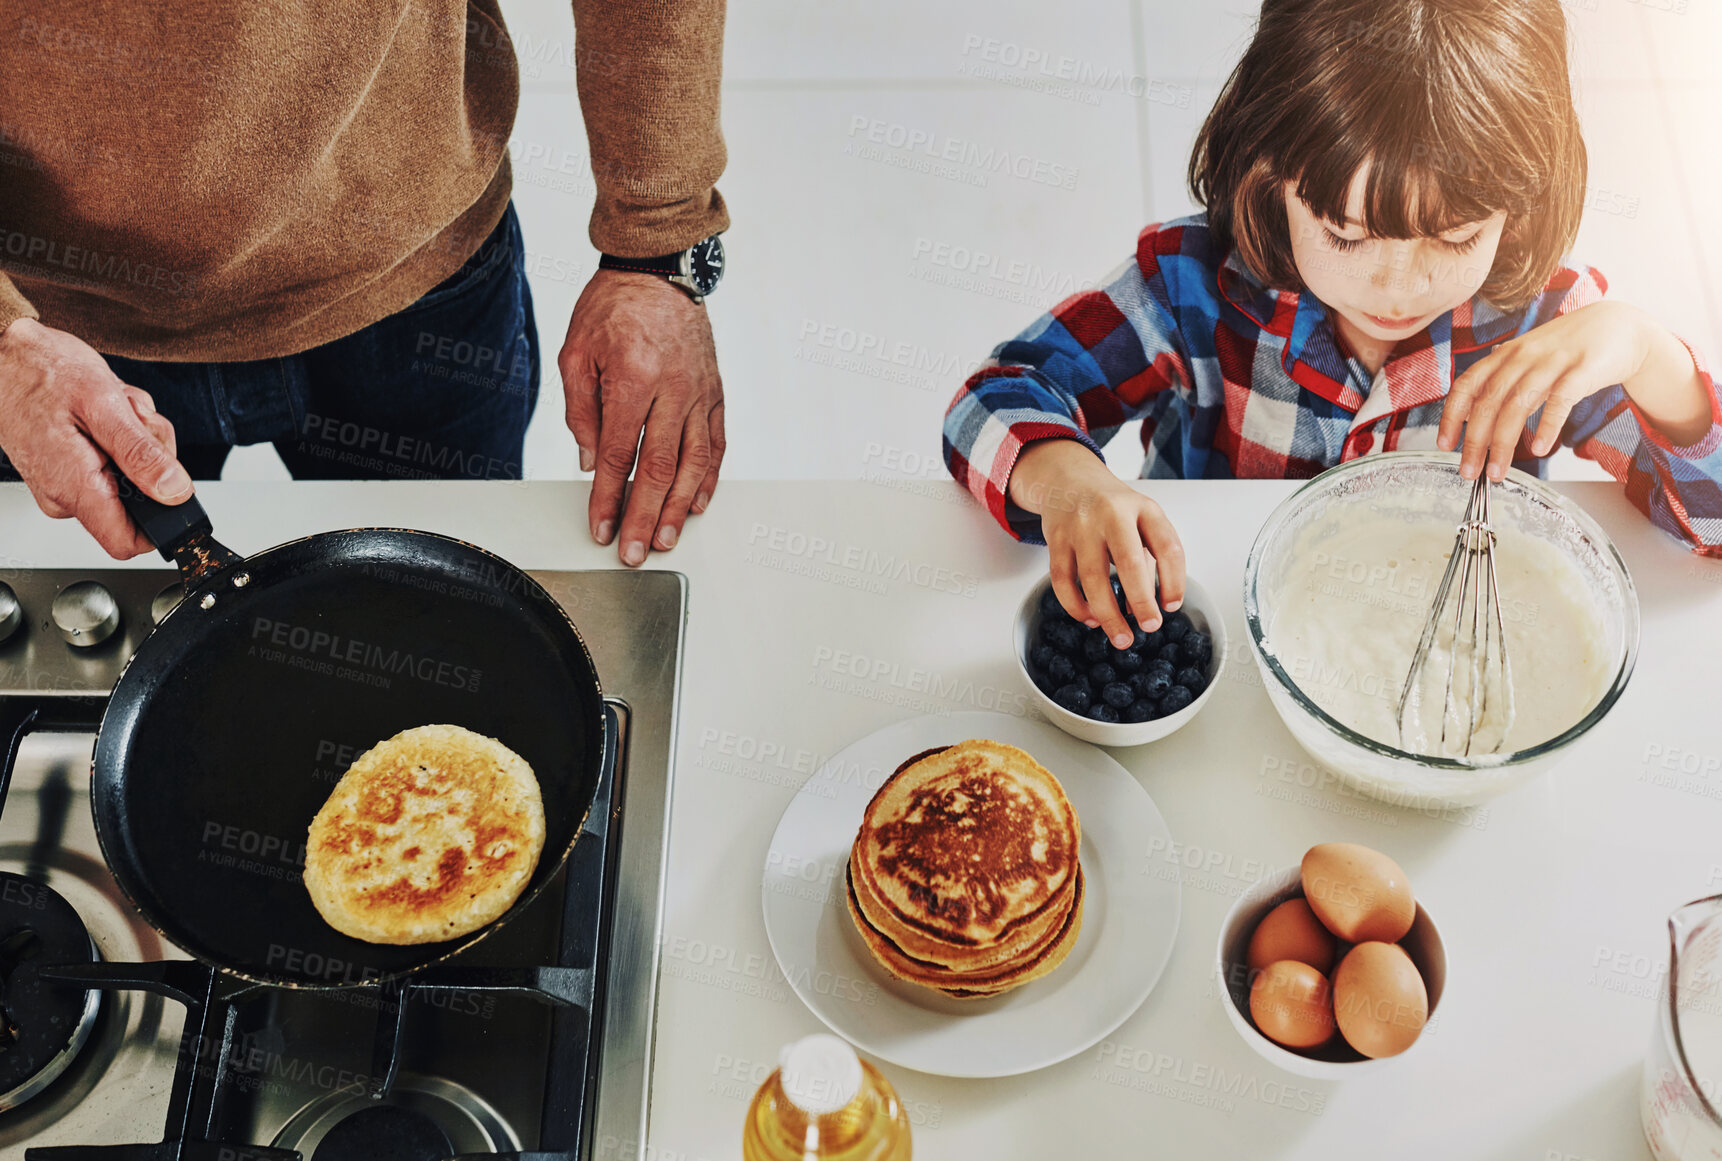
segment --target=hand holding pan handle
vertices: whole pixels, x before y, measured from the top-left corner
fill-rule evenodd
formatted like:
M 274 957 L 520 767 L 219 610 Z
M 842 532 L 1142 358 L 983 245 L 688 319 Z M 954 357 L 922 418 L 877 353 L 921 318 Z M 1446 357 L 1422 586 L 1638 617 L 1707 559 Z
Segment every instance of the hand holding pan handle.
M 212 538 L 212 523 L 195 495 L 176 505 L 165 505 L 154 500 L 116 468 L 113 473 L 119 498 L 127 513 L 166 560 L 174 561 L 179 567 L 185 591 L 189 593 L 208 579 L 239 563 L 243 559 Z

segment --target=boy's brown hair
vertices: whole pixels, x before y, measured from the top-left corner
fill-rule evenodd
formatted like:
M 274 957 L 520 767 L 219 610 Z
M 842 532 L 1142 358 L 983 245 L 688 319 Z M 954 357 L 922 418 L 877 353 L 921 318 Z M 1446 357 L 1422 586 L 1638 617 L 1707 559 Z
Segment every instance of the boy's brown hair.
M 1479 293 L 1503 311 L 1526 306 L 1545 285 L 1576 236 L 1584 198 L 1586 155 L 1570 90 L 1565 21 L 1559 0 L 1264 0 L 1256 34 L 1200 130 L 1190 163 L 1188 181 L 1222 247 L 1234 246 L 1251 271 L 1269 286 L 1295 290 L 1302 286 L 1292 256 L 1282 186 L 1289 180 L 1314 213 L 1337 224 L 1346 221 L 1348 188 L 1359 169 L 1369 163 L 1363 225 L 1372 237 L 1426 237 L 1506 210 L 1502 243 Z

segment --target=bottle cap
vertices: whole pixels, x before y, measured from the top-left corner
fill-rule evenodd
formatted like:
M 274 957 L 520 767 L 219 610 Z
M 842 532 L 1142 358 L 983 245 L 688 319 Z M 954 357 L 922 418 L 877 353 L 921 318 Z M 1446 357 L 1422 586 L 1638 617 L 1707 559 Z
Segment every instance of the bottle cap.
M 788 1045 L 780 1053 L 781 1083 L 790 1102 L 808 1115 L 823 1116 L 844 1108 L 856 1098 L 862 1088 L 863 1074 L 859 1058 L 845 1041 L 830 1034 L 816 1034 Z

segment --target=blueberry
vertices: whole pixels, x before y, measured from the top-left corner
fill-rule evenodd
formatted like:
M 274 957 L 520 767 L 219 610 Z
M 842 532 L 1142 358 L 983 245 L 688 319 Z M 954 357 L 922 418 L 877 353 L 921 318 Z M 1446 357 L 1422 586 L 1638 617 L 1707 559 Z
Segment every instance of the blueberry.
M 1205 672 L 1212 657 L 1212 639 L 1209 634 L 1198 631 L 1192 631 L 1179 640 L 1180 658 L 1183 663 L 1193 666 Z
M 1090 680 L 1095 687 L 1103 687 L 1117 680 L 1117 674 L 1114 666 L 1105 662 L 1098 662 L 1087 671 Z
M 1054 681 L 1055 685 L 1063 685 L 1073 680 L 1077 675 L 1078 671 L 1076 665 L 1067 656 L 1055 653 L 1045 667 L 1044 671 L 1048 677 Z
M 1044 672 L 1054 657 L 1061 655 L 1055 648 L 1044 642 L 1040 642 L 1030 648 L 1028 656 L 1030 667 L 1037 672 Z
M 1127 723 L 1139 723 L 1151 720 L 1155 715 L 1156 708 L 1153 702 L 1146 699 L 1138 698 L 1130 703 L 1130 705 L 1120 711 L 1120 721 Z
M 1110 723 L 1117 723 L 1121 719 L 1118 710 L 1103 701 L 1090 705 L 1085 714 L 1093 720 Z
M 1166 617 L 1163 630 L 1169 640 L 1177 641 L 1181 639 L 1192 630 L 1193 626 L 1188 616 L 1182 609 Z
M 1159 591 L 1159 584 L 1157 572 L 1149 574 L 1152 581 L 1153 594 L 1157 596 Z M 1122 594 L 1123 588 L 1121 581 L 1114 575 L 1113 580 L 1114 591 Z M 1120 596 L 1121 602 L 1124 598 Z
M 1086 673 L 1078 671 L 1068 684 L 1075 685 L 1090 695 L 1091 699 L 1095 696 L 1095 690 Z
M 1161 712 L 1163 716 L 1169 716 L 1189 706 L 1194 700 L 1194 694 L 1186 686 L 1174 684 L 1167 691 L 1160 703 Z
M 1177 641 L 1168 639 L 1160 648 L 1155 656 L 1159 659 L 1175 665 L 1180 660 L 1179 645 Z
M 1063 708 L 1073 713 L 1082 714 L 1088 710 L 1091 700 L 1089 689 L 1071 682 L 1059 688 L 1053 695 L 1054 701 Z
M 1144 669 L 1139 686 L 1139 691 L 1142 696 L 1151 700 L 1162 699 L 1173 684 L 1174 671 L 1169 663 L 1162 661 L 1156 661 L 1151 663 Z
M 1083 637 L 1083 627 L 1070 620 L 1060 621 L 1048 619 L 1042 622 L 1040 629 L 1040 639 L 1058 651 L 1068 654 L 1081 648 Z
M 1132 647 L 1146 658 L 1153 658 L 1167 641 L 1162 630 L 1157 629 L 1151 632 L 1145 632 L 1139 631 L 1137 641 Z
M 1103 687 L 1101 691 L 1101 699 L 1108 705 L 1121 710 L 1135 700 L 1135 692 L 1128 684 L 1121 682 L 1113 682 Z
M 1186 667 L 1177 671 L 1174 676 L 1174 683 L 1188 688 L 1193 696 L 1199 696 L 1207 684 L 1206 679 L 1201 670 L 1194 667 Z
M 1049 697 L 1053 696 L 1062 683 L 1051 675 L 1043 671 L 1035 671 L 1032 677 L 1034 685 Z
M 1049 586 L 1039 601 L 1039 609 L 1042 616 L 1056 621 L 1060 619 L 1071 620 L 1054 589 Z
M 1107 660 L 1112 647 L 1104 629 L 1097 627 L 1086 630 L 1082 640 L 1082 650 L 1084 658 L 1092 664 Z
M 1145 664 L 1143 657 L 1138 652 L 1128 651 L 1121 655 L 1113 662 L 1113 666 L 1121 676 L 1127 676 L 1141 671 Z

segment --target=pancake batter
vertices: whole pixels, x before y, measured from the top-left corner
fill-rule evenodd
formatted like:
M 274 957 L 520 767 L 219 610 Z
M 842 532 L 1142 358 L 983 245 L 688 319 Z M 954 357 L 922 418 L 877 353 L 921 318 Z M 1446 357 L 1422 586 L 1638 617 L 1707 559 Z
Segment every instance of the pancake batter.
M 1347 510 L 1344 523 L 1320 521 L 1302 531 L 1279 590 L 1267 645 L 1306 696 L 1343 724 L 1372 739 L 1416 753 L 1461 755 L 1468 713 L 1469 651 L 1462 647 L 1453 685 L 1456 715 L 1442 746 L 1441 715 L 1452 644 L 1452 610 L 1460 582 L 1455 578 L 1445 618 L 1425 665 L 1420 704 L 1408 712 L 1403 743 L 1396 717 L 1398 699 L 1454 541 L 1454 523 L 1403 519 L 1358 507 Z M 1600 614 L 1581 574 L 1556 546 L 1510 527 L 1498 527 L 1494 559 L 1510 663 L 1509 691 L 1484 683 L 1485 704 L 1472 756 L 1497 748 L 1501 756 L 1545 742 L 1577 723 L 1600 700 L 1610 676 L 1610 659 Z

